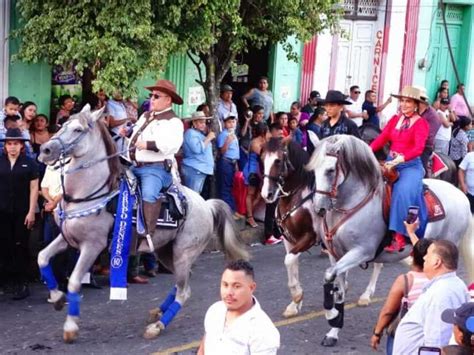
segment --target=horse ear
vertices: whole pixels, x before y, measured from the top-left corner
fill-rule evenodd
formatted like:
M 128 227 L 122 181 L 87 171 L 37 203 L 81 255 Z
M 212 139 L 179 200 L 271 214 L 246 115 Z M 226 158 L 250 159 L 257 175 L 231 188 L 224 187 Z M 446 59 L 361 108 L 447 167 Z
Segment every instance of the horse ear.
M 308 135 L 311 142 L 315 148 L 316 149 L 320 142 L 320 140 L 316 134 L 312 131 L 311 130 L 307 130 Z
M 104 106 L 100 109 L 96 110 L 91 113 L 91 118 L 92 122 L 96 122 L 99 118 L 101 118 L 103 113 L 105 109 L 105 106 Z
M 90 110 L 90 106 L 91 105 L 88 104 L 84 105 L 84 106 L 80 112 L 82 113 L 89 112 L 90 112 L 91 108 Z

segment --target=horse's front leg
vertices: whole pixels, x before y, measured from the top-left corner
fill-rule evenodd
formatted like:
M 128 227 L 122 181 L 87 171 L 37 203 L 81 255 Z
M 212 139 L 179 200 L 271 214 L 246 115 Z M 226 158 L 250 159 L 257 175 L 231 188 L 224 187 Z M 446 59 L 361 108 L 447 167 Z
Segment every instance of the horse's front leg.
M 53 303 L 56 310 L 61 310 L 65 303 L 65 296 L 63 292 L 58 289 L 58 284 L 54 275 L 51 264 L 51 259 L 56 255 L 66 250 L 68 245 L 60 233 L 47 247 L 40 251 L 37 260 L 42 278 L 45 281 L 49 291 L 50 297 Z
M 293 245 L 284 238 L 284 245 L 286 250 L 286 254 L 284 262 L 287 270 L 288 280 L 288 285 L 292 298 L 292 302 L 288 305 L 283 313 L 283 317 L 287 318 L 295 316 L 300 312 L 303 302 L 303 290 L 300 283 L 299 278 L 299 265 L 298 261 L 300 253 L 294 254 L 289 253 L 293 246 Z
M 373 296 L 380 273 L 383 267 L 383 263 L 374 263 L 373 266 L 373 271 L 368 285 L 366 289 L 357 302 L 358 306 L 368 306 L 371 302 L 371 297 Z
M 67 317 L 63 329 L 63 340 L 67 343 L 71 343 L 77 338 L 79 329 L 78 322 L 80 314 L 80 306 L 81 296 L 79 292 L 81 288 L 81 283 L 84 276 L 89 270 L 98 256 L 106 246 L 106 238 L 102 241 L 94 241 L 96 242 L 87 241 L 80 245 L 80 252 L 79 257 L 72 273 L 69 279 L 67 299 L 69 304 Z
M 343 324 L 344 311 L 345 281 L 342 274 L 347 271 L 363 262 L 367 259 L 365 252 L 359 248 L 355 248 L 346 253 L 337 263 L 334 258 L 330 255 L 331 267 L 327 269 L 325 273 L 324 294 L 324 308 L 326 311 L 326 318 L 329 324 L 332 328 L 324 337 L 321 345 L 329 347 L 335 346 L 337 342 L 339 332 L 342 328 Z

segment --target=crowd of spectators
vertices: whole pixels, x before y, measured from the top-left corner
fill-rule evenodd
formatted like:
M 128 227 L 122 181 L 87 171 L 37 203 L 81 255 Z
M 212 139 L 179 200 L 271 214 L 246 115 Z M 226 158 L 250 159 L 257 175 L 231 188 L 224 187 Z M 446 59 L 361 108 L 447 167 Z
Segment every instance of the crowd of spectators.
M 262 183 L 262 155 L 265 144 L 270 137 L 278 137 L 285 141 L 294 141 L 312 154 L 314 147 L 308 137 L 309 130 L 321 138 L 328 113 L 321 103 L 319 91 L 311 91 L 307 103 L 293 102 L 287 111 L 273 112 L 273 97 L 268 88 L 268 79 L 262 76 L 257 85 L 236 101 L 233 88 L 229 84 L 222 85 L 215 116 L 210 112 L 208 104 L 202 104 L 190 118 L 186 118 L 183 147 L 178 157 L 182 183 L 206 198 L 217 197 L 225 201 L 233 211 L 235 219 L 245 218 L 246 224 L 252 228 L 259 227 L 256 212 L 261 201 L 260 190 Z M 39 234 L 42 248 L 58 235 L 58 227 L 54 221 L 53 212 L 62 197 L 61 181 L 56 170 L 42 166 L 36 160 L 40 148 L 69 118 L 78 108 L 72 97 L 66 95 L 59 98 L 59 110 L 52 121 L 46 115 L 37 113 L 37 106 L 32 102 L 21 103 L 16 97 L 8 97 L 0 114 L 0 147 L 2 154 L 0 165 L 0 229 L 10 231 L 0 236 L 0 284 L 6 292 L 12 292 L 14 299 L 23 299 L 29 295 L 28 282 L 32 277 L 28 246 L 28 235 L 34 227 Z M 464 86 L 460 83 L 455 94 L 450 96 L 447 82 L 443 81 L 431 105 L 427 102 L 424 108 L 420 105 L 420 115 L 428 117 L 433 145 L 429 148 L 433 151 L 450 156 L 459 168 L 459 188 L 468 195 L 474 213 L 474 135 L 469 109 L 464 100 Z M 406 320 L 399 327 L 409 334 L 408 324 L 411 312 L 418 318 L 416 303 L 423 286 L 443 273 L 430 275 L 424 274 L 427 261 L 436 264 L 434 255 L 438 255 L 445 274 L 456 271 L 457 261 L 446 261 L 447 253 L 456 254 L 452 246 L 437 242 L 431 247 L 427 241 L 415 242 L 415 262 L 408 276 L 400 276 L 395 282 L 374 331 L 372 346 L 377 347 L 383 330 L 390 322 L 389 316 L 397 310 L 403 297 L 407 298 L 409 309 Z M 117 134 L 121 128 L 136 122 L 142 110 L 146 110 L 146 101 L 140 109 L 135 101 L 123 98 L 118 90 L 109 98 L 101 91 L 85 99 L 93 109 L 106 108 L 104 117 L 120 151 L 122 142 Z M 363 101 L 359 99 L 361 92 L 359 86 L 353 85 L 346 100 L 352 104 L 346 107 L 344 115 L 358 126 L 372 126 L 380 130 L 380 114 L 391 102 L 390 98 L 380 105 L 376 104 L 377 94 L 371 90 L 366 90 Z M 77 258 L 77 252 L 69 250 L 54 261 L 61 287 L 65 288 L 68 274 Z M 272 213 L 266 213 L 263 243 L 269 245 L 281 243 L 281 239 Z M 156 276 L 157 262 L 153 254 L 144 254 L 142 258 L 145 274 L 150 277 Z M 138 274 L 138 257 L 132 254 L 135 259 L 130 263 L 129 282 L 147 283 L 147 279 Z M 99 260 L 93 270 L 107 275 L 107 263 Z M 237 178 L 242 178 L 246 188 L 236 192 L 234 186 Z M 467 301 L 460 296 L 456 303 L 449 303 L 450 308 L 457 308 Z M 397 347 L 397 335 L 389 337 L 387 348 L 391 350 L 394 339 Z M 472 340 L 472 331 L 459 326 L 465 340 L 469 333 Z M 454 293 L 454 282 L 461 291 L 460 281 L 454 280 L 451 289 Z M 442 330 L 443 345 L 449 331 Z M 437 310 L 436 316 L 440 316 L 445 307 Z M 412 342 L 418 344 L 421 334 Z M 267 206 L 267 210 L 274 210 L 275 206 Z M 404 285 L 408 282 L 409 286 L 406 293 Z M 13 141 L 22 143 L 14 147 Z M 235 198 L 243 193 L 245 198 Z

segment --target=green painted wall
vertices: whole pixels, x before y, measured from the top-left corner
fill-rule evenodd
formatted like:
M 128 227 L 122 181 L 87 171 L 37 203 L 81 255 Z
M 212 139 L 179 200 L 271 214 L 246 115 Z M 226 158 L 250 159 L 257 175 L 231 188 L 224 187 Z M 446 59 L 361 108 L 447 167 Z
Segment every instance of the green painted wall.
M 289 111 L 292 102 L 297 101 L 300 95 L 301 65 L 301 60 L 303 44 L 294 38 L 289 38 L 288 42 L 292 44 L 295 50 L 298 55 L 299 61 L 295 62 L 291 60 L 288 60 L 287 55 L 280 43 L 276 45 L 272 46 L 269 58 L 269 69 L 270 87 L 273 93 L 274 103 L 274 112 L 283 111 Z
M 48 115 L 50 110 L 51 90 L 51 67 L 45 63 L 28 64 L 22 62 L 16 61 L 10 63 L 9 70 L 9 76 L 8 91 L 10 96 L 16 96 L 22 101 L 32 101 L 37 104 L 39 113 L 45 113 Z M 10 18 L 11 30 L 18 28 L 19 24 L 19 14 L 16 5 L 16 0 L 11 0 L 11 14 Z M 10 58 L 19 51 L 19 40 L 10 40 L 9 43 Z
M 450 92 L 454 94 L 456 84 L 451 62 L 446 62 L 447 58 L 440 59 L 435 47 L 442 50 L 443 46 L 446 54 L 446 41 L 443 27 L 436 14 L 438 2 L 437 0 L 421 0 L 420 7 L 424 9 L 430 9 L 430 11 L 420 11 L 417 37 L 416 62 L 426 57 L 432 67 L 421 69 L 415 64 L 413 84 L 425 86 L 427 89 L 431 98 L 433 98 L 440 81 L 446 78 L 450 81 Z M 470 54 L 474 49 L 474 29 L 473 6 L 470 6 L 474 0 L 450 0 L 444 2 L 459 5 L 468 5 L 463 7 L 463 16 L 461 30 L 460 42 L 453 41 L 452 45 L 459 47 L 455 56 L 461 80 L 466 84 L 466 90 L 468 98 L 472 101 L 474 100 L 474 59 Z M 446 74 L 436 72 L 436 68 L 439 60 L 444 61 L 450 65 Z M 447 27 L 452 35 L 450 38 L 454 37 L 455 29 Z
M 192 112 L 196 111 L 197 106 L 205 102 L 206 100 L 204 91 L 201 85 L 195 81 L 200 78 L 196 67 L 187 55 L 181 54 L 183 55 L 175 55 L 171 56 L 168 62 L 167 69 L 164 76 L 175 84 L 177 88 L 177 91 L 183 99 L 184 104 L 180 106 L 174 105 L 174 109 L 177 114 L 182 117 L 189 117 Z M 203 67 L 202 71 L 202 75 L 205 76 L 205 70 Z

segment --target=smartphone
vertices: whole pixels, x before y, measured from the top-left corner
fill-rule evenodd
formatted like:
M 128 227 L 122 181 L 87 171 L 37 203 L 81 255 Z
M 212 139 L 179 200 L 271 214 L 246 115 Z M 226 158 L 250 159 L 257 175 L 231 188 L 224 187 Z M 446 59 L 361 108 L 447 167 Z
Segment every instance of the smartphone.
M 410 206 L 408 209 L 408 214 L 406 218 L 406 222 L 409 224 L 411 224 L 415 222 L 417 220 L 419 211 L 419 207 L 417 206 Z
M 421 346 L 418 351 L 418 355 L 430 355 L 441 354 L 441 348 L 435 347 L 431 347 Z

